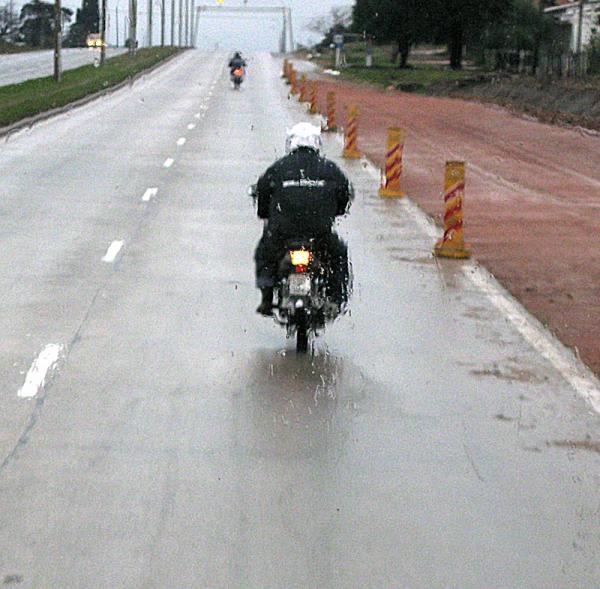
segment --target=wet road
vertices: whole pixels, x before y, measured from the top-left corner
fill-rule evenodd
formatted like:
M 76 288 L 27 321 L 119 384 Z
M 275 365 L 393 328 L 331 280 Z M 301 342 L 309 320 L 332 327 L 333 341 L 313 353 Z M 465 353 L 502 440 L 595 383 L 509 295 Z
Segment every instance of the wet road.
M 48 50 L 0 55 L 0 86 L 19 83 L 29 79 L 51 76 L 53 72 L 53 50 Z M 66 48 L 62 50 L 63 70 L 74 68 L 93 63 L 95 59 L 99 59 L 99 51 L 84 48 Z M 112 57 L 124 53 L 127 49 L 119 48 L 107 48 L 107 57 Z
M 262 230 L 244 188 L 282 151 L 284 128 L 302 117 L 300 106 L 287 100 L 278 60 L 257 55 L 241 93 L 230 90 L 222 55 L 189 52 L 127 89 L 13 137 L 0 147 L 2 186 L 0 284 L 2 299 L 0 354 L 0 581 L 23 587 L 389 588 L 594 587 L 600 585 L 600 416 L 591 407 L 598 390 L 575 378 L 549 353 L 552 363 L 524 339 L 525 327 L 498 311 L 475 268 L 431 259 L 432 233 L 412 205 L 378 199 L 375 182 L 363 162 L 343 164 L 358 192 L 351 214 L 338 227 L 349 243 L 356 285 L 350 315 L 341 319 L 316 342 L 313 355 L 299 358 L 279 327 L 253 313 L 259 298 L 253 286 L 252 250 Z M 58 362 L 40 389 L 22 388 L 34 359 L 52 343 L 61 346 Z M 341 150 L 336 138 L 326 139 L 326 153 L 336 159 Z

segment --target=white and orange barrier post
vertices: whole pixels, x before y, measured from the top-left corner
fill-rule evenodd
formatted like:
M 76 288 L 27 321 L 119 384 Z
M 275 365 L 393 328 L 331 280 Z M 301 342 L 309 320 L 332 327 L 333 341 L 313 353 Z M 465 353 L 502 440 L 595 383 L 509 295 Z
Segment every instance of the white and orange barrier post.
M 463 205 L 465 189 L 465 163 L 457 161 L 446 161 L 444 191 L 445 210 L 444 217 L 444 236 L 435 244 L 434 255 L 441 257 L 461 259 L 469 258 L 470 254 L 465 245 L 463 231 Z
M 312 114 L 318 114 L 317 93 L 317 83 L 313 80 L 310 85 L 310 107 L 309 112 Z
M 345 132 L 345 137 L 343 153 L 343 157 L 347 159 L 358 159 L 362 156 L 357 147 L 359 108 L 355 105 L 351 105 L 348 109 L 348 120 Z
M 406 195 L 401 189 L 400 180 L 403 168 L 402 160 L 403 156 L 405 136 L 404 132 L 399 128 L 389 128 L 388 133 L 385 167 L 383 179 L 383 183 L 379 191 L 379 195 L 383 197 L 402 197 Z

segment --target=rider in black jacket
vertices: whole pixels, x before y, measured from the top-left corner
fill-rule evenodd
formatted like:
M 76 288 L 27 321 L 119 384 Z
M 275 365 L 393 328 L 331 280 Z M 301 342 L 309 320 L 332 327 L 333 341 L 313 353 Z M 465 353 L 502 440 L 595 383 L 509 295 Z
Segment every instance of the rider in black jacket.
M 234 56 L 230 60 L 228 65 L 230 69 L 230 72 L 232 72 L 237 68 L 241 67 L 245 68 L 246 66 L 246 61 L 244 60 L 239 52 L 235 52 Z
M 258 217 L 268 220 L 255 254 L 257 287 L 261 289 L 262 300 L 257 312 L 267 315 L 272 313 L 273 289 L 277 276 L 278 265 L 283 254 L 286 240 L 296 238 L 316 238 L 320 256 L 324 257 L 330 270 L 328 296 L 339 307 L 347 300 L 348 270 L 347 246 L 332 229 L 335 217 L 343 215 L 348 211 L 352 197 L 352 188 L 347 178 L 335 164 L 320 155 L 321 142 L 320 129 L 308 123 L 299 123 L 289 131 L 286 143 L 287 154 L 268 168 L 257 182 Z

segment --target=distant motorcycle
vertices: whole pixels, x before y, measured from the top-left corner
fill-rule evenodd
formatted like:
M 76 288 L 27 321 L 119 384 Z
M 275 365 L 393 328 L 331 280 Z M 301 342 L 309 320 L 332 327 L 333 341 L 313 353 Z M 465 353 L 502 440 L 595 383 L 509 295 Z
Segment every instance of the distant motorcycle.
M 233 84 L 233 88 L 238 91 L 244 79 L 245 72 L 243 67 L 240 66 L 235 68 L 231 72 L 231 80 Z

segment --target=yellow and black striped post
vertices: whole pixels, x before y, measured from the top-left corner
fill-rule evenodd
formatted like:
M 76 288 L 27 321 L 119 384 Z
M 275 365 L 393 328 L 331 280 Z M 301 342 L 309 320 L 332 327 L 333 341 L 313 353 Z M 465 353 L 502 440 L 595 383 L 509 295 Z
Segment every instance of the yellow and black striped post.
M 305 74 L 302 74 L 300 78 L 300 88 L 299 101 L 302 102 L 306 102 L 308 101 L 307 90 L 307 79 Z
M 401 189 L 400 180 L 403 168 L 402 160 L 404 147 L 404 132 L 399 128 L 389 128 L 388 133 L 385 168 L 383 179 L 383 183 L 379 191 L 380 196 L 385 197 L 402 197 L 406 195 Z
M 290 76 L 290 81 L 291 89 L 290 91 L 292 95 L 295 95 L 299 93 L 299 91 L 297 83 L 297 75 L 295 70 L 292 65 L 291 67 Z
M 441 257 L 463 259 L 470 257 L 470 251 L 465 247 L 463 232 L 463 204 L 465 189 L 465 163 L 458 161 L 450 161 L 446 163 L 445 171 L 444 194 L 445 209 L 444 220 L 444 237 L 435 244 L 434 255 Z
M 285 81 L 286 85 L 290 85 L 291 83 L 291 74 L 293 67 L 292 62 L 287 60 L 286 61 L 286 70 Z
M 328 132 L 333 132 L 337 130 L 336 119 L 336 93 L 333 91 L 328 91 L 327 94 L 327 98 L 326 102 L 327 108 L 327 119 L 326 126 L 324 130 Z
M 348 110 L 348 122 L 345 131 L 345 139 L 343 153 L 343 157 L 347 159 L 358 159 L 362 156 L 357 147 L 358 125 L 359 108 L 355 105 L 351 105 Z
M 317 93 L 317 84 L 315 80 L 310 83 L 310 107 L 309 112 L 312 114 L 318 114 Z

